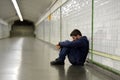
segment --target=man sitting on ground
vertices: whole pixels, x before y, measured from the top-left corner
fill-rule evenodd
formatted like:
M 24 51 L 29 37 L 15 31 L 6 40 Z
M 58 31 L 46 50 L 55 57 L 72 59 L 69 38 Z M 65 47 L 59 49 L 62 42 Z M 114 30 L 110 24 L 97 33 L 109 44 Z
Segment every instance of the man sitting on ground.
M 58 43 L 57 48 L 59 48 L 60 49 L 59 56 L 56 60 L 51 62 L 51 65 L 64 65 L 64 62 L 67 55 L 68 57 L 68 59 L 72 65 L 78 65 L 83 66 L 85 62 L 87 55 L 89 51 L 89 42 L 86 36 L 82 36 L 81 32 L 77 29 L 74 29 L 71 33 L 70 35 L 73 39 L 73 41 L 70 41 L 66 40 L 68 41 L 59 42 L 59 45 Z

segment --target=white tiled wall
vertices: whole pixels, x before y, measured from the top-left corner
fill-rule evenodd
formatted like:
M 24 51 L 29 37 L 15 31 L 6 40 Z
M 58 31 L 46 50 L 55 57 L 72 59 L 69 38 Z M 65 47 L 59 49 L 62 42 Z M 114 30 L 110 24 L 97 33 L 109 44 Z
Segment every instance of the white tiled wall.
M 53 44 L 57 44 L 60 40 L 60 9 L 56 10 L 51 16 L 51 28 L 50 31 L 51 29 L 50 36 L 50 42 Z
M 98 51 L 103 52 L 109 55 L 110 54 L 118 56 L 120 56 L 120 42 L 119 38 L 120 34 L 119 35 L 120 27 L 120 8 L 119 10 L 120 4 L 120 0 L 95 0 L 95 10 L 94 17 L 95 15 L 94 22 L 95 20 L 94 25 L 94 50 Z M 120 66 L 117 65 L 120 65 L 120 62 L 116 62 L 118 63 L 116 64 L 113 63 L 117 61 L 108 58 L 104 58 L 100 56 L 95 56 L 94 54 L 94 61 L 96 61 L 102 64 L 112 67 L 112 68 L 120 70 Z
M 10 33 L 10 29 L 7 23 L 0 19 L 0 39 L 3 38 L 9 37 Z
M 37 26 L 36 31 L 35 30 L 36 35 L 38 38 L 46 41 L 51 43 L 55 45 L 56 44 L 60 41 L 60 9 L 58 9 L 53 13 L 52 13 L 50 17 L 52 18 L 47 18 L 43 21 L 41 22 L 39 26 Z
M 67 39 L 72 40 L 72 38 L 70 36 L 71 31 L 75 29 L 78 29 L 82 32 L 83 36 L 87 36 L 90 42 L 91 42 L 91 18 L 92 20 L 91 16 L 92 10 L 91 8 L 92 4 L 91 6 L 92 1 L 90 0 L 69 0 L 66 4 L 62 6 L 62 40 L 66 40 Z M 90 58 L 90 55 L 89 56 Z
M 45 37 L 44 35 L 45 38 L 45 41 L 49 42 L 50 40 L 50 26 L 51 26 L 50 22 L 48 18 L 45 19 L 45 24 L 44 29 L 45 27 L 44 32 Z
M 93 60 L 94 58 L 94 61 L 107 66 L 113 69 L 115 69 L 119 74 L 120 72 L 120 61 L 115 60 L 101 56 L 97 55 L 94 55 Z
M 40 40 L 44 40 L 44 21 L 42 21 L 39 26 L 37 26 L 35 33 L 37 38 L 42 39 Z
M 83 36 L 87 36 L 89 40 L 91 47 L 91 35 L 92 27 L 91 29 L 92 15 L 92 0 L 67 0 L 69 1 L 62 6 L 61 7 L 61 15 L 60 12 L 60 8 L 53 12 L 51 16 L 51 20 L 47 20 L 47 19 L 42 22 L 36 30 L 37 31 L 37 35 L 39 38 L 49 42 L 53 44 L 55 44 L 61 40 L 71 40 L 70 34 L 73 29 L 78 29 L 82 32 Z M 94 40 L 93 49 L 96 51 L 105 53 L 109 55 L 113 55 L 120 56 L 120 8 L 119 10 L 120 4 L 120 0 L 93 0 L 95 1 L 94 4 L 94 31 L 93 38 Z M 94 54 L 93 57 L 93 59 L 94 61 L 107 66 L 109 67 L 117 70 L 120 71 L 120 61 L 119 61 Z M 62 25 L 60 25 L 60 21 L 62 21 Z M 60 28 L 61 30 L 61 35 L 60 34 Z M 60 19 L 60 14 L 62 18 Z M 89 58 L 91 58 L 90 55 Z M 48 34 L 49 32 L 49 36 Z M 60 39 L 60 35 L 61 37 Z

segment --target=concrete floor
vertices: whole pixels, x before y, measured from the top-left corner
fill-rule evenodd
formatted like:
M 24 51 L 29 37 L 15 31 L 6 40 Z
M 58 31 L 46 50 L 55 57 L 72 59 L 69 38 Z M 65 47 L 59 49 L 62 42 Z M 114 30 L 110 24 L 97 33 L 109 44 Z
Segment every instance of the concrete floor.
M 58 55 L 58 51 L 52 46 L 37 39 L 29 37 L 27 38 L 24 37 L 18 38 L 17 37 L 15 38 L 4 39 L 0 40 L 0 80 L 115 80 L 103 74 L 96 71 L 90 67 L 88 66 L 81 67 L 75 66 L 71 66 L 71 64 L 66 59 L 66 64 L 63 66 L 52 66 L 50 65 L 50 61 L 54 60 L 57 56 Z

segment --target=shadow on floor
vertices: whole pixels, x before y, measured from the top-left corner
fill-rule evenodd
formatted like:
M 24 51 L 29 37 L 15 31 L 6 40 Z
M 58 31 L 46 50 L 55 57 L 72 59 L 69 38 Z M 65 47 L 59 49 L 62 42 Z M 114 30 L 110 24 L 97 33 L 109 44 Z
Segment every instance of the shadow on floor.
M 66 73 L 65 70 L 65 66 L 63 65 L 59 66 L 51 66 L 58 70 L 59 78 L 59 80 L 88 80 L 86 76 L 86 71 L 84 67 L 78 66 L 71 66 L 73 65 L 69 66 L 69 67 Z

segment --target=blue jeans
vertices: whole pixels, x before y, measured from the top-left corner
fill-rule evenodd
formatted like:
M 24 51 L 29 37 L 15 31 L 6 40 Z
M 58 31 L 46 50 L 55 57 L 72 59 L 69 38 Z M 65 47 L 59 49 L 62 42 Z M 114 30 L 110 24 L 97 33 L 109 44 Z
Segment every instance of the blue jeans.
M 65 47 L 61 48 L 58 59 L 59 60 L 63 62 L 64 62 L 64 61 L 66 57 L 67 56 L 68 56 L 68 60 L 69 60 L 71 64 L 77 64 L 74 58 L 74 54 L 73 54 L 70 52 L 71 48 L 68 48 Z
M 61 50 L 60 50 L 58 59 L 63 62 L 64 62 L 65 59 L 67 54 L 68 54 L 70 50 L 67 48 L 61 48 Z
M 64 62 L 64 61 L 67 55 L 68 57 L 68 59 L 71 64 L 76 65 L 83 65 L 84 63 L 85 62 L 81 62 L 77 61 L 76 56 L 76 54 L 72 53 L 71 49 L 72 51 L 72 48 L 68 48 L 64 47 L 62 48 L 61 49 L 59 55 L 59 57 L 57 59 L 62 62 Z

